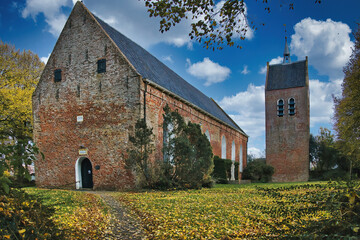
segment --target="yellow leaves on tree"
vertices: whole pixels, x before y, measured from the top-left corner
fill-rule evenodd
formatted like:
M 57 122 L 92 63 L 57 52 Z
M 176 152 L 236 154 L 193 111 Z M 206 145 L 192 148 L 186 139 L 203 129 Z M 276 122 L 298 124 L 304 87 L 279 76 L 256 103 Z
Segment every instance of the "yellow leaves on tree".
M 31 109 L 31 97 L 39 79 L 44 66 L 37 55 L 29 51 L 25 51 L 21 52 L 15 49 L 15 47 L 4 43 L 0 40 L 0 121 L 0 127 L 1 137 L 8 140 L 9 136 L 16 137 L 19 135 L 31 136 L 31 127 L 30 127 L 32 119 Z

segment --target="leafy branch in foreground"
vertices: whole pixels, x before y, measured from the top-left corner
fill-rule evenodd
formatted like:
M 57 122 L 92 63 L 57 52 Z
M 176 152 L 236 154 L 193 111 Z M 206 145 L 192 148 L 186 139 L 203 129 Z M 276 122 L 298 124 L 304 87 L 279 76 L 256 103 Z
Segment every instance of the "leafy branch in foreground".
M 256 29 L 254 22 L 249 20 L 246 3 L 242 0 L 226 0 L 222 1 L 206 0 L 197 1 L 183 0 L 161 0 L 157 1 L 149 0 L 145 0 L 145 5 L 148 9 L 150 17 L 160 17 L 160 30 L 162 33 L 169 30 L 176 25 L 180 23 L 183 19 L 187 19 L 191 20 L 191 31 L 189 34 L 190 39 L 194 39 L 200 43 L 203 43 L 207 49 L 223 49 L 222 45 L 226 43 L 229 47 L 235 45 L 234 41 L 239 39 L 243 40 L 248 36 L 249 32 Z M 270 8 L 268 4 L 268 0 L 262 0 L 266 12 L 271 12 Z M 288 6 L 290 10 L 294 9 L 294 5 L 293 1 L 289 1 Z M 321 0 L 315 0 L 315 3 L 321 3 Z M 238 44 L 238 48 L 242 47 Z

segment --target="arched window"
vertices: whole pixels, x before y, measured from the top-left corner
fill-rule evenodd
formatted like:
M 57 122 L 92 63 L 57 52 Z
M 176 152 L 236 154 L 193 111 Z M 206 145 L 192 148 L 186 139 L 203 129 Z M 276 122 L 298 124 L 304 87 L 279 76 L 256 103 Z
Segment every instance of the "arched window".
M 243 170 L 243 149 L 242 145 L 240 145 L 240 149 L 239 164 L 239 169 L 241 173 Z
M 172 155 L 168 152 L 172 152 L 170 150 L 170 148 L 174 146 L 170 143 L 170 140 L 174 138 L 172 131 L 173 131 L 173 127 L 172 123 L 165 123 L 164 121 L 163 126 L 163 145 L 164 149 L 163 160 L 166 162 L 170 161 L 173 159 L 173 155 Z
M 231 159 L 234 163 L 235 159 L 235 143 L 233 140 L 232 145 Z
M 295 110 L 295 100 L 294 98 L 290 98 L 288 101 L 288 113 L 290 116 L 295 115 L 296 111 Z
M 206 130 L 205 134 L 209 141 L 210 143 L 210 135 L 209 130 Z
M 221 157 L 222 159 L 226 159 L 226 141 L 225 136 L 222 137 L 221 150 Z
M 282 117 L 284 114 L 284 101 L 283 99 L 279 99 L 277 102 L 277 116 Z

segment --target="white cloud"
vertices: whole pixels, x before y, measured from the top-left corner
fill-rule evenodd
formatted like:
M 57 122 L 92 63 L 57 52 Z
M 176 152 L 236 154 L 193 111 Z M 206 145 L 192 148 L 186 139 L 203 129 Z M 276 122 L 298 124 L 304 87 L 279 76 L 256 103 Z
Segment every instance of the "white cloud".
M 277 58 L 273 58 L 269 63 L 269 65 L 278 64 L 279 64 L 283 62 L 283 57 L 279 56 Z M 263 68 L 262 66 L 259 72 L 261 74 L 266 74 L 267 68 L 267 66 L 263 66 Z
M 26 0 L 25 7 L 21 12 L 23 18 L 32 17 L 35 22 L 38 14 L 43 13 L 45 17 L 45 20 L 49 26 L 48 31 L 55 36 L 59 35 L 68 17 L 61 12 L 61 8 L 65 6 L 71 6 L 67 0 L 54 0 L 50 1 L 46 0 Z
M 169 56 L 164 56 L 162 57 L 163 61 L 166 61 L 170 63 L 174 63 L 173 59 L 172 59 L 171 55 L 167 55 Z
M 219 65 L 219 64 L 212 61 L 208 58 L 204 58 L 203 61 L 192 64 L 191 63 L 189 59 L 187 59 L 188 69 L 187 67 L 187 72 L 192 75 L 196 77 L 201 79 L 205 79 L 206 81 L 204 85 L 206 86 L 210 86 L 210 85 L 215 83 L 222 82 L 230 75 L 231 71 L 229 68 Z
M 244 10 L 243 14 L 239 14 L 237 18 L 233 20 L 239 24 L 238 29 L 246 29 L 245 35 L 243 32 L 237 33 L 238 32 L 234 31 L 233 32 L 232 38 L 235 40 L 236 38 L 239 39 L 242 37 L 244 37 L 247 39 L 252 39 L 254 36 L 254 32 L 252 28 L 250 27 L 249 27 L 247 19 L 247 7 L 245 3 L 244 4 Z M 223 6 L 225 2 L 224 0 L 221 1 L 215 5 L 214 10 L 215 13 L 220 11 L 220 10 Z M 221 18 L 219 14 L 218 14 L 219 15 L 215 15 L 215 19 L 219 24 L 221 20 Z M 222 29 L 218 29 L 224 32 L 226 32 L 223 28 Z
M 333 96 L 341 96 L 341 86 L 342 80 L 338 79 L 330 82 L 322 82 L 318 80 L 309 80 L 310 86 L 310 123 L 312 127 L 317 123 L 330 123 L 334 113 L 334 109 Z
M 255 158 L 261 158 L 265 157 L 264 154 L 264 152 L 259 149 L 255 147 L 250 147 L 248 150 L 248 154 L 252 155 Z
M 188 34 L 191 30 L 191 20 L 182 19 L 182 22 L 173 27 L 168 32 L 162 33 L 159 30 L 159 18 L 149 17 L 144 1 L 130 0 L 105 0 L 101 1 L 91 0 L 87 0 L 85 3 L 86 7 L 96 15 L 123 34 L 142 46 L 146 48 L 150 46 L 161 42 L 170 44 L 179 47 L 186 46 L 191 48 L 190 39 Z
M 250 73 L 250 71 L 248 69 L 248 65 L 244 65 L 243 70 L 242 69 L 241 74 L 246 75 Z
M 144 1 L 124 0 L 104 0 L 100 1 L 94 0 L 86 0 L 85 4 L 87 8 L 110 25 L 137 43 L 146 48 L 152 45 L 163 42 L 179 47 L 185 46 L 191 50 L 192 48 L 192 42 L 188 35 L 191 30 L 191 23 L 196 20 L 192 20 L 191 16 L 187 19 L 182 19 L 181 23 L 177 24 L 176 26 L 172 27 L 170 31 L 163 33 L 159 32 L 159 24 L 160 18 L 150 17 L 146 7 Z M 78 1 L 76 0 L 26 0 L 25 6 L 21 13 L 24 18 L 31 17 L 35 20 L 38 14 L 44 14 L 47 23 L 49 27 L 48 31 L 57 37 L 60 33 L 66 21 L 67 17 L 63 12 L 63 7 L 70 7 Z M 249 28 L 246 34 L 246 39 L 251 39 L 254 35 L 253 30 Z M 240 38 L 241 36 L 235 33 L 232 37 L 236 38 Z M 217 8 L 223 4 L 223 0 L 216 5 Z M 247 22 L 243 21 L 244 25 Z
M 252 138 L 254 138 L 263 135 L 265 130 L 265 96 L 264 85 L 257 86 L 250 84 L 245 92 L 240 92 L 233 96 L 226 96 L 219 102 L 221 107 L 225 110 L 234 114 L 229 114 L 235 122 Z
M 47 57 L 41 57 L 40 60 L 44 63 L 46 64 L 50 56 L 50 52 Z
M 307 55 L 309 58 L 309 64 L 313 66 L 320 74 L 329 76 L 332 79 L 340 78 L 343 76 L 342 69 L 347 63 L 352 52 L 351 48 L 352 48 L 354 44 L 350 39 L 351 30 L 349 26 L 341 22 L 336 22 L 329 19 L 325 21 L 319 21 L 309 18 L 305 18 L 294 26 L 295 33 L 291 37 L 291 52 L 296 55 L 300 59 L 304 59 Z

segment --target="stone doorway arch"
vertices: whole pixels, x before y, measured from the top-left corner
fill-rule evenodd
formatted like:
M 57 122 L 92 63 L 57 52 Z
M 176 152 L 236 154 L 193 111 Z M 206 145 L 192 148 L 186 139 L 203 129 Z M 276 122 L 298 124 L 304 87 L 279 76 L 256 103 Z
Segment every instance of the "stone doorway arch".
M 80 157 L 76 162 L 75 166 L 76 182 L 76 189 L 87 188 L 93 188 L 93 171 L 91 161 L 86 157 Z

